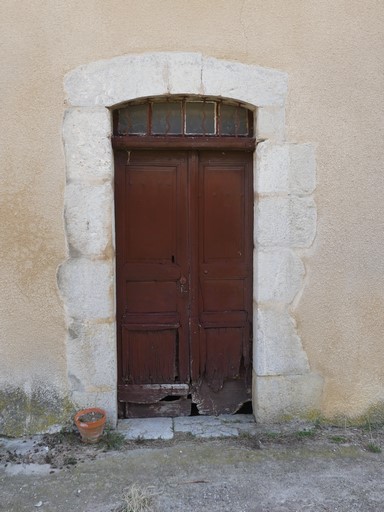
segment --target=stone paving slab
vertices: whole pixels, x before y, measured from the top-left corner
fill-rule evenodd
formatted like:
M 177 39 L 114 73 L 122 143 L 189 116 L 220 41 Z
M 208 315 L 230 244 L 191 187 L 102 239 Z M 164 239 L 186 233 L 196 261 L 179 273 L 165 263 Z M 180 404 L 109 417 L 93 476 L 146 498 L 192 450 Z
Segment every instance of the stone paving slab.
M 14 438 L 16 439 L 8 438 L 0 438 L 0 447 L 5 447 L 8 451 L 16 453 L 18 455 L 24 455 L 26 454 L 35 448 L 36 443 L 42 439 L 42 435 L 37 435 L 32 437 L 26 438 Z
M 127 440 L 135 440 L 139 439 L 148 440 L 158 440 L 156 439 L 167 440 L 172 439 L 174 435 L 173 430 L 173 422 L 172 418 L 139 418 L 137 419 L 131 419 L 119 420 L 117 430 L 122 433 Z
M 225 437 L 236 437 L 239 435 L 239 431 L 235 427 L 228 423 L 224 423 L 219 417 L 206 417 L 194 416 L 192 417 L 179 417 L 174 419 L 174 431 L 179 432 L 188 433 L 196 437 L 206 438 Z
M 190 434 L 195 437 L 206 438 L 213 438 L 236 437 L 245 432 L 254 433 L 256 429 L 256 424 L 252 415 L 223 415 L 218 417 L 198 416 L 171 418 L 155 418 L 133 419 L 119 420 L 118 425 L 118 430 L 129 440 L 135 440 L 139 439 L 148 440 L 162 439 L 163 440 L 172 439 L 175 433 L 185 433 Z

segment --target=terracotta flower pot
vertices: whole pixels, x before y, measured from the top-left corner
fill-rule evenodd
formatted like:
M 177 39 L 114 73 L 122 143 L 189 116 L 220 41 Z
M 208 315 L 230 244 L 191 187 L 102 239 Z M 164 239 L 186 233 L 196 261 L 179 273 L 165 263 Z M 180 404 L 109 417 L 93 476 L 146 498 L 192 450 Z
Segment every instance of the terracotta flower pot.
M 106 411 L 100 408 L 88 408 L 77 412 L 74 418 L 75 423 L 79 431 L 81 436 L 81 440 L 85 443 L 93 444 L 98 442 L 103 433 L 106 421 Z

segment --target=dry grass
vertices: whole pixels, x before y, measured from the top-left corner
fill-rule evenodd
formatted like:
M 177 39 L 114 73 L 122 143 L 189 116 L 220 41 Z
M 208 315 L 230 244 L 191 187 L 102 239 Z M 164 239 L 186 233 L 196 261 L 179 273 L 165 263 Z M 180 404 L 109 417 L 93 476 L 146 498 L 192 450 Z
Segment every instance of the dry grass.
M 150 487 L 145 487 L 134 483 L 128 489 L 124 491 L 123 496 L 123 504 L 116 509 L 116 512 L 151 512 L 153 508 L 152 509 L 154 493 Z

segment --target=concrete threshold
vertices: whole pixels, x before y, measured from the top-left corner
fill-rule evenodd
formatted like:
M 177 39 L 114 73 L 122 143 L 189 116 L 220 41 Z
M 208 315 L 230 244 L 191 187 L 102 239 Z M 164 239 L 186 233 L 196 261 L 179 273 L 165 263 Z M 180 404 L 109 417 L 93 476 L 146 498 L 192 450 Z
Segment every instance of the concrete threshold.
M 256 432 L 256 424 L 253 415 L 240 415 L 221 415 L 216 417 L 208 416 L 195 416 L 171 418 L 144 418 L 119 420 L 117 430 L 128 440 L 172 440 L 177 433 L 189 434 L 197 438 L 220 438 L 237 437 L 243 433 L 247 433 L 251 434 Z

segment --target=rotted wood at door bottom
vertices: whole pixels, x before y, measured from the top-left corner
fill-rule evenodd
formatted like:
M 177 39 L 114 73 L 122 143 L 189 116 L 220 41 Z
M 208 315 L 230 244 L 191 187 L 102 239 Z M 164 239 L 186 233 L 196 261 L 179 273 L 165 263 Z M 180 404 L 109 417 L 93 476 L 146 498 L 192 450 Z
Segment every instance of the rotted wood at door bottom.
M 246 402 L 251 401 L 251 369 L 250 358 L 252 341 L 251 336 L 246 336 L 247 330 L 240 322 L 240 326 L 228 328 L 217 328 L 210 329 L 201 327 L 200 340 L 200 352 L 199 377 L 194 381 L 182 384 L 177 382 L 157 384 L 120 384 L 118 388 L 118 397 L 120 404 L 120 417 L 147 417 L 162 416 L 166 417 L 189 416 L 192 412 L 204 415 L 235 414 Z M 172 367 L 167 364 L 167 358 L 163 358 L 155 342 L 150 346 L 146 344 L 146 350 L 143 355 L 150 366 L 152 375 L 156 374 L 156 380 L 171 380 L 180 373 L 177 369 L 177 364 Z M 138 376 L 132 368 L 131 373 L 137 382 L 141 379 L 150 380 L 150 376 L 142 370 Z M 124 360 L 135 366 L 137 362 L 135 352 L 131 350 L 131 357 L 126 356 Z M 158 365 L 150 363 L 157 355 Z
M 203 381 L 195 386 L 175 388 L 164 386 L 132 386 L 133 389 L 119 388 L 119 417 L 129 418 L 190 416 L 193 411 L 191 404 L 195 404 L 197 412 L 202 415 L 234 414 L 251 400 L 251 387 L 249 381 L 247 385 L 243 380 L 226 381 L 221 390 L 214 391 L 210 386 Z

